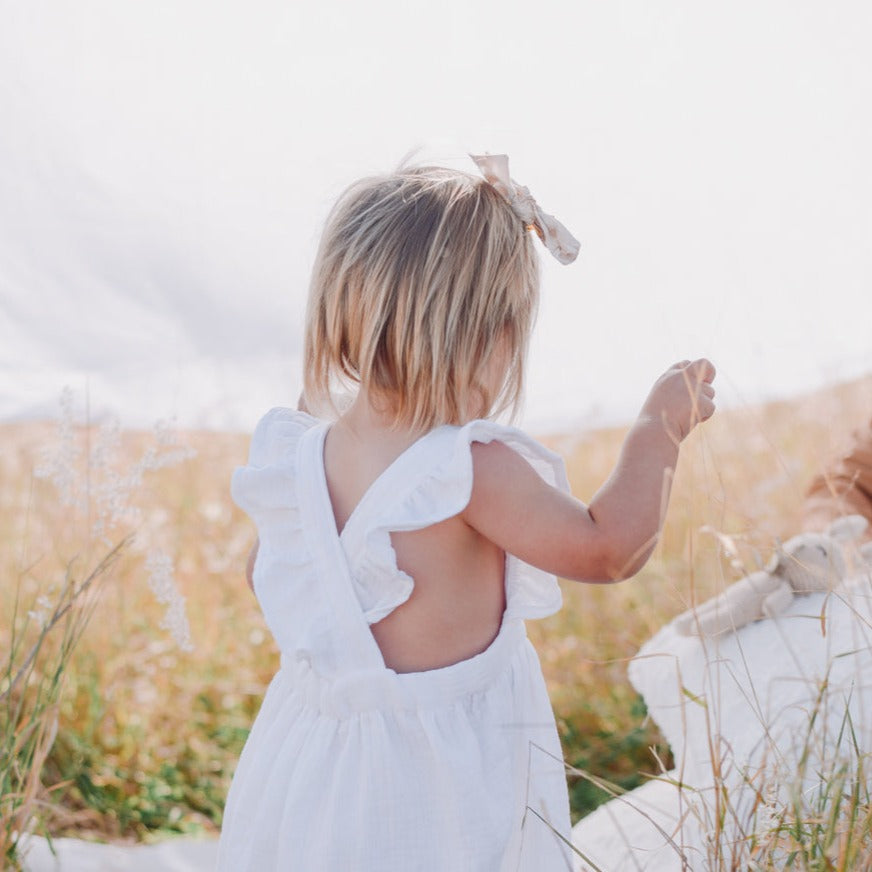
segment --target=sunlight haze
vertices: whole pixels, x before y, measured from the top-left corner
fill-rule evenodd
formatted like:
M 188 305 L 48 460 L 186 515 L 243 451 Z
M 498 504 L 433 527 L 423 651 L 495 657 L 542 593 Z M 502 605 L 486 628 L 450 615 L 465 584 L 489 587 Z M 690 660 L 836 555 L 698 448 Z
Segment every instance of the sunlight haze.
M 130 3 L 92 2 L 0 3 L 0 417 L 52 414 L 65 383 L 134 424 L 175 415 L 181 424 L 248 429 L 268 406 L 295 403 L 300 386 L 301 327 L 309 271 L 325 214 L 342 187 L 362 175 L 391 169 L 406 155 L 474 171 L 466 152 L 508 152 L 513 176 L 573 232 L 583 246 L 577 264 L 563 268 L 543 253 L 543 299 L 531 353 L 524 424 L 536 428 L 620 422 L 636 411 L 653 379 L 676 359 L 706 355 L 716 361 L 721 400 L 734 404 L 785 395 L 872 370 L 868 322 L 872 307 L 872 120 L 872 8 L 860 2 L 691 4 L 681 2 L 473 3 Z

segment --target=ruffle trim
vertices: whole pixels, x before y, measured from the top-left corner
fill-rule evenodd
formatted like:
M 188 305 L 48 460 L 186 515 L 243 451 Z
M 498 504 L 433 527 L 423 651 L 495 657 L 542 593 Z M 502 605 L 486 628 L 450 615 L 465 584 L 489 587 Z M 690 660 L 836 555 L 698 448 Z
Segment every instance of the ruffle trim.
M 469 503 L 473 485 L 472 443 L 500 441 L 520 454 L 548 484 L 569 491 L 563 460 L 518 429 L 479 419 L 461 427 L 442 426 L 424 436 L 384 473 L 385 481 L 378 481 L 382 498 L 369 500 L 354 513 L 340 538 L 349 562 L 354 590 L 366 621 L 373 625 L 411 597 L 414 580 L 398 568 L 390 533 L 422 529 L 461 513 Z M 285 552 L 276 563 L 259 559 L 255 572 L 255 589 L 260 597 L 263 579 L 277 563 L 313 577 L 316 567 L 307 565 L 310 559 L 298 516 L 296 479 L 297 445 L 304 432 L 320 422 L 305 413 L 279 408 L 271 410 L 259 423 L 252 438 L 248 465 L 235 470 L 230 490 L 235 501 L 256 522 L 264 546 Z M 558 611 L 563 601 L 556 577 L 508 554 L 506 560 L 506 588 L 507 606 L 504 620 L 541 618 Z M 277 525 L 281 527 L 281 536 L 263 536 Z
M 256 426 L 250 445 L 248 465 L 235 469 L 231 481 L 231 494 L 234 502 L 258 523 L 264 512 L 275 509 L 293 509 L 296 501 L 294 480 L 296 451 L 299 440 L 306 431 L 318 423 L 317 419 L 303 412 L 285 408 L 275 408 L 266 413 Z
M 403 481 L 398 481 L 394 499 L 386 504 L 371 504 L 354 521 L 354 528 L 343 531 L 343 542 L 352 564 L 356 592 L 368 623 L 376 623 L 408 599 L 414 587 L 413 579 L 397 567 L 396 556 L 390 537 L 391 533 L 421 529 L 455 516 L 465 509 L 471 497 L 473 481 L 472 443 L 500 441 L 520 454 L 548 484 L 569 491 L 563 460 L 519 430 L 477 419 L 461 427 L 442 427 L 426 435 L 429 462 Z M 506 619 L 544 617 L 558 611 L 562 603 L 560 588 L 554 575 L 507 554 L 506 563 Z

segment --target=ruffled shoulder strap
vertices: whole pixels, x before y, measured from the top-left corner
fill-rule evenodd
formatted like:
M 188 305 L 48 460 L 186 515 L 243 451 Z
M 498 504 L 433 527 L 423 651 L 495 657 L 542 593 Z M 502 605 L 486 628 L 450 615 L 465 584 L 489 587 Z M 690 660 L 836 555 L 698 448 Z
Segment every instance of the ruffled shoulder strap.
M 556 576 L 523 561 L 508 552 L 506 558 L 506 588 L 507 604 L 505 619 L 536 619 L 545 617 L 558 611 L 562 605 L 562 596 Z M 470 445 L 474 441 L 486 443 L 493 441 L 501 441 L 524 458 L 546 483 L 567 493 L 571 492 L 563 459 L 518 429 L 502 426 L 486 421 L 474 421 L 462 429 L 470 432 L 464 435 L 470 467 L 470 497 L 472 484 L 471 457 Z M 468 495 L 464 507 L 470 499 Z
M 285 408 L 274 408 L 265 414 L 256 426 L 250 445 L 248 464 L 235 470 L 231 482 L 231 493 L 235 502 L 258 523 L 264 510 L 290 506 L 294 492 L 289 485 L 289 478 L 293 473 L 297 445 L 302 434 L 318 423 L 317 419 L 303 412 Z
M 357 596 L 369 623 L 375 623 L 409 598 L 414 580 L 397 568 L 390 533 L 420 529 L 455 516 L 465 509 L 471 497 L 473 482 L 472 443 L 500 441 L 520 454 L 549 485 L 570 491 L 562 459 L 518 429 L 483 420 L 475 420 L 461 427 L 445 426 L 430 432 L 390 469 L 380 491 L 391 490 L 391 499 L 370 500 L 343 530 L 342 539 L 353 573 Z M 562 600 L 556 577 L 507 554 L 506 569 L 507 618 L 539 618 L 553 613 L 560 608 Z
M 257 425 L 251 441 L 248 464 L 235 470 L 231 482 L 233 500 L 255 521 L 259 539 L 259 547 L 253 574 L 253 586 L 267 623 L 283 655 L 293 658 L 307 657 L 329 671 L 338 663 L 332 604 L 318 571 L 312 548 L 303 523 L 300 496 L 300 457 L 306 436 L 320 423 L 308 414 L 284 408 L 276 408 L 267 413 Z

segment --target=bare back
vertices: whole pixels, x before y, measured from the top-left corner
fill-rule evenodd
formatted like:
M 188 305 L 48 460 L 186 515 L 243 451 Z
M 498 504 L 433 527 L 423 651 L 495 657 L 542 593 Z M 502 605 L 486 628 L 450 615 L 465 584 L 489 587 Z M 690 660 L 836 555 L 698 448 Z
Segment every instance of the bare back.
M 420 530 L 391 533 L 391 539 L 396 555 L 398 568 L 414 579 L 414 589 L 408 600 L 371 628 L 386 665 L 398 672 L 418 672 L 447 666 L 483 652 L 498 634 L 505 608 L 505 552 L 470 526 L 459 515 Z M 327 434 L 324 449 L 325 474 L 336 525 L 339 533 L 371 485 L 415 439 L 390 431 L 377 438 L 361 439 L 346 427 L 334 425 Z

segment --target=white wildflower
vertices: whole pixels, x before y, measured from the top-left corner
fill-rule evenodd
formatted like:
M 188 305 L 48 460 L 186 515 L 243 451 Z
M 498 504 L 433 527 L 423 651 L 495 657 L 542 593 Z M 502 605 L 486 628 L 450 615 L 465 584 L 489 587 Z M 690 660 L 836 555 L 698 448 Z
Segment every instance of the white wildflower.
M 172 466 L 194 456 L 194 450 L 180 444 L 172 422 L 160 421 L 155 424 L 153 442 L 131 466 L 123 455 L 121 426 L 116 416 L 107 417 L 101 424 L 91 444 L 90 437 L 92 430 L 86 414 L 83 425 L 77 425 L 73 391 L 65 386 L 60 397 L 61 411 L 57 443 L 53 454 L 47 456 L 36 472 L 37 477 L 48 479 L 54 484 L 61 504 L 73 506 L 88 517 L 92 536 L 111 546 L 109 535 L 121 526 L 134 527 L 142 522 L 142 511 L 133 501 L 143 482 L 146 472 Z M 192 650 L 184 599 L 176 588 L 171 560 L 161 552 L 152 551 L 146 561 L 150 585 L 158 601 L 167 608 L 161 626 L 169 631 L 178 645 L 185 650 Z M 150 535 L 157 539 L 156 527 L 168 516 L 160 511 L 153 513 Z M 37 604 L 29 616 L 45 625 L 46 609 Z
M 776 835 L 782 823 L 784 809 L 781 804 L 777 784 L 772 781 L 764 785 L 760 793 L 761 801 L 756 811 L 754 831 L 756 836 L 762 840 L 770 839 Z
M 185 600 L 176 587 L 171 559 L 163 551 L 153 550 L 147 555 L 146 568 L 149 573 L 149 585 L 159 603 L 167 607 L 160 626 L 169 631 L 180 648 L 187 651 L 193 650 L 190 635 L 190 630 L 185 609 Z
M 222 502 L 218 501 L 206 501 L 200 507 L 200 513 L 203 518 L 211 523 L 216 523 L 226 520 L 229 513 L 226 501 Z
M 90 460 L 92 470 L 101 470 L 110 468 L 115 463 L 121 443 L 120 423 L 117 417 L 113 415 L 106 418 L 100 425 L 96 441 L 91 451 Z
M 60 397 L 61 411 L 58 428 L 58 439 L 53 453 L 45 455 L 35 474 L 38 478 L 49 479 L 57 489 L 61 505 L 74 506 L 90 515 L 92 535 L 109 545 L 109 534 L 123 523 L 133 527 L 141 521 L 141 513 L 132 499 L 142 484 L 145 472 L 162 469 L 182 462 L 194 456 L 195 450 L 180 444 L 172 421 L 158 421 L 154 427 L 154 444 L 146 448 L 137 462 L 125 469 L 121 441 L 121 428 L 117 416 L 110 416 L 101 423 L 93 444 L 84 457 L 88 443 L 88 420 L 77 429 L 73 391 L 65 386 Z
M 61 409 L 57 449 L 53 454 L 44 453 L 42 464 L 35 469 L 35 477 L 51 480 L 58 492 L 61 504 L 67 506 L 75 505 L 81 498 L 81 482 L 77 472 L 81 453 L 76 441 L 74 427 L 73 392 L 69 386 L 65 386 L 62 390 L 59 401 Z
M 154 424 L 155 445 L 146 450 L 135 469 L 136 474 L 141 476 L 144 471 L 156 470 L 177 464 L 195 456 L 197 451 L 189 447 L 179 444 L 177 432 L 172 421 L 160 420 Z
M 48 624 L 49 615 L 53 610 L 53 604 L 50 598 L 46 595 L 40 595 L 35 602 L 35 608 L 27 612 L 28 618 L 37 622 L 42 630 Z
M 138 512 L 130 503 L 130 497 L 140 482 L 139 476 L 123 475 L 118 472 L 121 441 L 119 420 L 113 416 L 102 423 L 89 457 L 89 490 L 94 512 L 93 532 L 96 536 L 105 538 L 107 533 L 124 521 L 134 525 L 138 520 Z

